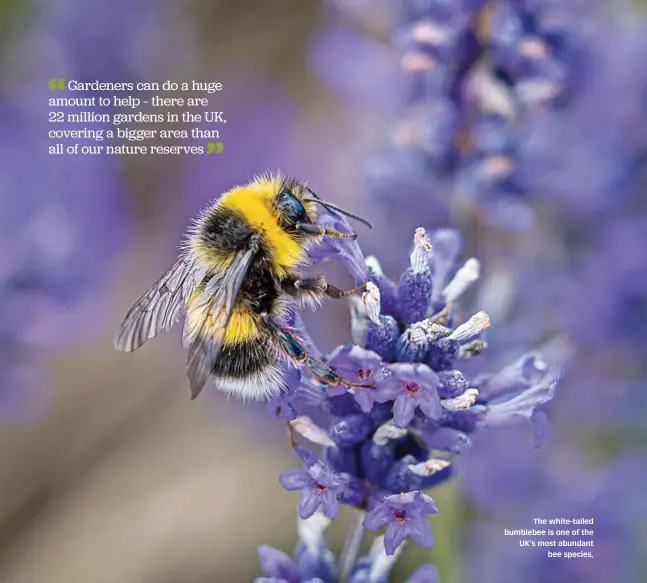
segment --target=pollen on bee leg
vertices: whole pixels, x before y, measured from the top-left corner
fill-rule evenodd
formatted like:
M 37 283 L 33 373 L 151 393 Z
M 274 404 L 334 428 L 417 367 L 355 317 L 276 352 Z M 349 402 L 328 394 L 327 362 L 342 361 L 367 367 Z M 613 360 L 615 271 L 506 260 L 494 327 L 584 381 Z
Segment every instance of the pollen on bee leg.
M 330 297 L 335 299 L 339 299 L 343 297 L 351 296 L 360 292 L 364 292 L 366 289 L 366 283 L 351 289 L 343 290 L 331 284 L 327 283 L 325 289 L 325 293 Z

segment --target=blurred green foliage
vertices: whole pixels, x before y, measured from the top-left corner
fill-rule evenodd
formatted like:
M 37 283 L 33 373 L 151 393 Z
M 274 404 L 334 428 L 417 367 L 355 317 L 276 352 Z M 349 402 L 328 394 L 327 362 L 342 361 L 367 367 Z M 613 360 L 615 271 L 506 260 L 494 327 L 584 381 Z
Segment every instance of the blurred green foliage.
M 445 583 L 461 583 L 463 580 L 460 567 L 461 563 L 462 541 L 462 529 L 465 522 L 465 514 L 467 509 L 454 483 L 449 482 L 433 492 L 433 496 L 440 510 L 440 514 L 436 516 L 432 523 L 436 536 L 436 544 L 428 559 L 437 566 L 441 580 Z
M 643 12 L 647 13 L 647 0 L 632 0 L 631 5 L 636 9 Z
M 0 48 L 3 53 L 6 47 L 18 30 L 22 30 L 24 23 L 32 12 L 33 4 L 33 0 L 0 0 Z

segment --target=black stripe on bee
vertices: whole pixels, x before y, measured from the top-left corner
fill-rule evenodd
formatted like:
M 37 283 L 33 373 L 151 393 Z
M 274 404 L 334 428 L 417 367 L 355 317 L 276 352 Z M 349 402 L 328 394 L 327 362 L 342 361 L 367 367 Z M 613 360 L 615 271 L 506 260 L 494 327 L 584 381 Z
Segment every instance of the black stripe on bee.
M 216 377 L 220 377 L 241 380 L 251 377 L 277 364 L 277 354 L 269 336 L 261 335 L 254 339 L 247 340 L 233 344 L 224 344 L 216 360 L 212 366 L 212 372 Z
M 247 248 L 251 239 L 260 236 L 237 212 L 227 209 L 215 208 L 203 221 L 201 229 L 201 236 L 204 244 L 207 248 L 211 248 L 221 256 Z M 271 270 L 271 258 L 263 243 L 261 238 L 257 250 L 243 282 L 239 294 L 239 300 L 249 309 L 255 313 L 271 312 L 278 295 L 277 284 Z
M 216 207 L 204 218 L 201 227 L 201 237 L 205 246 L 210 247 L 220 252 L 234 252 L 246 248 L 251 237 L 256 234 L 253 228 L 236 212 L 229 208 L 223 209 Z M 263 250 L 259 248 L 259 253 Z

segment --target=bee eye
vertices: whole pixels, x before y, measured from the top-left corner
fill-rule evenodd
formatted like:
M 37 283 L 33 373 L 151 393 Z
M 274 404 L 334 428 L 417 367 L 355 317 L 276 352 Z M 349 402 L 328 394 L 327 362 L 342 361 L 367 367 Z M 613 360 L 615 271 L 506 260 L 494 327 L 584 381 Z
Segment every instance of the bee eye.
M 298 199 L 288 191 L 284 191 L 278 196 L 277 207 L 280 213 L 286 218 L 296 222 L 310 222 L 304 207 Z

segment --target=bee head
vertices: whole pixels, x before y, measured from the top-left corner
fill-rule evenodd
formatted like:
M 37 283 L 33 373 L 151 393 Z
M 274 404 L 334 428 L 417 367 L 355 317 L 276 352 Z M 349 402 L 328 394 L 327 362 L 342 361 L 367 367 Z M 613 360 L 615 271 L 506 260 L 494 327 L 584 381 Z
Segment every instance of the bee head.
M 303 186 L 296 184 L 283 184 L 275 198 L 274 205 L 281 228 L 291 234 L 295 235 L 304 234 L 299 228 L 300 225 L 314 225 L 316 218 L 316 212 L 314 204 L 305 201 Z
M 318 205 L 333 213 L 339 213 L 358 220 L 371 227 L 369 223 L 363 219 L 344 210 L 337 206 L 322 200 L 315 192 L 303 184 L 296 181 L 286 181 L 281 184 L 274 202 L 274 206 L 279 219 L 279 223 L 282 228 L 293 236 L 304 237 L 318 236 L 324 234 L 340 238 L 356 238 L 356 233 L 343 233 L 328 229 L 324 229 L 316 225 L 317 214 L 316 210 Z

